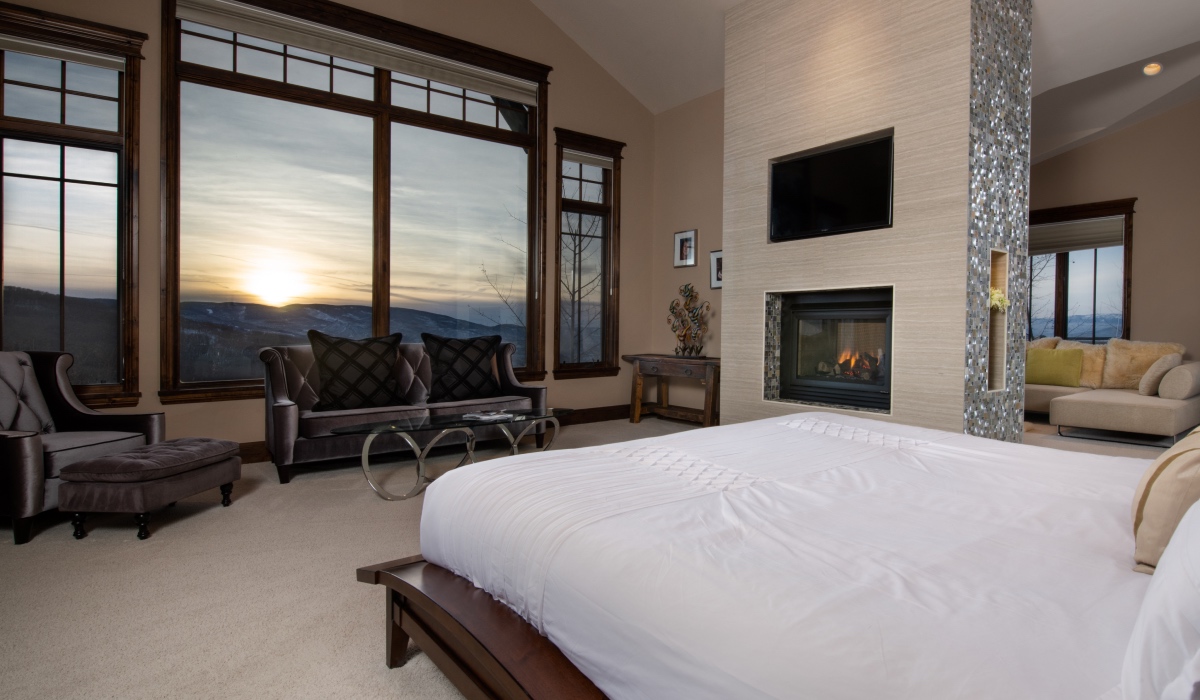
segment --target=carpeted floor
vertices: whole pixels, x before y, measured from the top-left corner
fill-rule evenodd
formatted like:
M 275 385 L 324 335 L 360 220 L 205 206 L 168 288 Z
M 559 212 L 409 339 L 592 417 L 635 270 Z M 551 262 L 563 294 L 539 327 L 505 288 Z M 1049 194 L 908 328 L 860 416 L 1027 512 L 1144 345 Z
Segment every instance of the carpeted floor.
M 9 523 L 0 524 L 0 698 L 406 698 L 425 700 L 462 697 L 427 658 L 410 646 L 410 662 L 394 671 L 383 666 L 383 589 L 355 582 L 355 568 L 419 553 L 418 528 L 422 498 L 391 503 L 374 496 L 357 466 L 298 474 L 289 485 L 280 485 L 270 463 L 245 465 L 230 508 L 222 508 L 215 489 L 151 516 L 151 539 L 138 541 L 131 516 L 92 516 L 88 538 L 74 541 L 69 517 L 49 513 L 37 519 L 33 541 L 14 547 Z M 650 418 L 636 425 L 621 421 L 567 427 L 552 449 L 556 450 L 663 435 L 688 429 L 691 425 Z M 405 492 L 416 474 L 411 462 L 395 470 L 372 469 L 394 491 Z M 442 468 L 454 465 L 461 453 L 445 453 L 433 461 Z M 480 457 L 503 455 L 503 450 L 480 450 Z
M 298 474 L 289 485 L 279 485 L 270 463 L 246 465 L 229 508 L 220 508 L 216 489 L 152 516 L 152 538 L 139 542 L 129 516 L 93 516 L 88 538 L 75 542 L 67 517 L 48 514 L 38 519 L 31 543 L 13 547 L 8 524 L 0 525 L 0 698 L 189 698 L 193 697 L 441 699 L 461 697 L 425 656 L 411 647 L 409 663 L 390 671 L 383 664 L 382 589 L 355 582 L 355 568 L 417 553 L 421 499 L 389 503 L 373 495 L 356 466 Z M 690 425 L 649 418 L 636 426 L 624 421 L 567 427 L 554 450 L 656 436 L 688 429 Z M 1049 426 L 1027 424 L 1029 443 L 1065 449 L 1151 458 L 1162 450 L 1057 437 Z M 414 475 L 411 462 L 390 472 L 377 468 L 395 491 L 404 491 Z M 442 468 L 456 463 L 459 455 L 447 453 L 436 460 Z

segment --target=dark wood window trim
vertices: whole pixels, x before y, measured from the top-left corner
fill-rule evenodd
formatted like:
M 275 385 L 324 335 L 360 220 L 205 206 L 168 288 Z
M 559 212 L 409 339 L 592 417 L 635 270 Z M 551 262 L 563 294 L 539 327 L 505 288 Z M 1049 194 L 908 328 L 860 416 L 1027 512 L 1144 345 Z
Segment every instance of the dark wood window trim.
M 119 384 L 75 386 L 76 393 L 85 404 L 94 407 L 136 406 L 140 398 L 138 342 L 139 317 L 138 292 L 139 167 L 140 110 L 139 105 L 142 47 L 148 36 L 142 33 L 29 8 L 0 2 L 0 33 L 56 45 L 123 57 L 127 63 L 121 81 L 120 133 L 101 130 L 42 123 L 21 119 L 0 117 L 0 133 L 6 136 L 27 137 L 68 145 L 118 147 L 121 164 L 118 216 L 118 304 L 120 312 L 120 349 L 122 360 Z
M 625 143 L 555 127 L 556 143 L 556 167 L 554 183 L 556 204 L 555 229 L 555 259 L 557 271 L 562 253 L 562 237 L 560 231 L 563 211 L 607 215 L 609 223 L 603 265 L 608 291 L 603 308 L 603 359 L 596 363 L 565 364 L 560 361 L 560 334 L 557 329 L 561 319 L 562 287 L 557 274 L 554 283 L 555 288 L 554 379 L 568 379 L 616 376 L 620 372 L 619 355 L 619 271 L 620 249 L 620 166 Z M 562 166 L 564 149 L 611 158 L 614 166 L 605 172 L 604 205 L 564 199 L 562 195 Z
M 530 225 L 526 306 L 527 364 L 515 372 L 523 382 L 545 379 L 545 280 L 546 180 L 548 66 L 325 0 L 239 0 L 247 4 L 538 83 L 538 107 L 531 107 L 529 134 L 516 133 L 390 105 L 390 72 L 376 69 L 376 93 L 373 101 L 182 62 L 175 0 L 163 0 L 162 31 L 162 240 L 160 401 L 174 403 L 262 398 L 263 380 L 180 382 L 179 369 L 179 84 L 185 81 L 365 115 L 375 119 L 375 153 L 389 153 L 391 124 L 397 122 L 521 146 L 529 150 Z M 376 335 L 389 333 L 390 169 L 387 158 L 375 158 L 372 327 Z
M 1129 339 L 1131 331 L 1131 282 L 1133 240 L 1133 221 L 1135 198 L 1131 198 L 1035 210 L 1030 211 L 1029 218 L 1030 226 L 1116 216 L 1124 216 L 1123 257 L 1122 326 L 1121 338 Z M 1058 253 L 1056 257 L 1055 300 L 1055 336 L 1067 338 L 1067 277 L 1069 262 L 1067 253 Z

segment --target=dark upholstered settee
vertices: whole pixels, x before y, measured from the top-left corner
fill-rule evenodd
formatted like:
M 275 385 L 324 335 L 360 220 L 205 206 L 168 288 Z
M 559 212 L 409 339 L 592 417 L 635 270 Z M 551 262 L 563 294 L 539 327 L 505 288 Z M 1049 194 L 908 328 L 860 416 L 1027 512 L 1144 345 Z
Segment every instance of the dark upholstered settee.
M 312 411 L 320 392 L 320 376 L 311 345 L 278 346 L 263 348 L 258 355 L 265 365 L 266 443 L 282 484 L 289 482 L 293 465 L 359 456 L 366 435 L 335 435 L 331 431 L 335 428 L 361 424 L 435 415 L 458 414 L 482 410 L 525 409 L 545 410 L 547 388 L 520 384 L 512 368 L 513 344 L 502 344 L 498 352 L 493 372 L 501 387 L 501 395 L 491 398 L 443 403 L 427 403 L 428 391 L 432 383 L 431 361 L 422 343 L 401 343 L 396 375 L 406 405 L 339 411 Z M 372 446 L 372 454 L 408 450 L 408 445 L 397 435 L 379 435 Z M 478 440 L 499 439 L 503 435 L 497 426 L 479 425 L 474 431 Z M 424 445 L 437 434 L 413 434 L 418 444 Z M 465 438 L 451 435 L 444 442 L 461 441 Z
M 165 432 L 164 414 L 102 414 L 83 405 L 73 391 L 67 373 L 73 362 L 71 354 L 55 352 L 0 352 L 0 515 L 13 518 L 14 540 L 19 545 L 30 539 L 32 516 L 58 507 L 59 476 L 63 468 L 71 464 L 163 441 Z

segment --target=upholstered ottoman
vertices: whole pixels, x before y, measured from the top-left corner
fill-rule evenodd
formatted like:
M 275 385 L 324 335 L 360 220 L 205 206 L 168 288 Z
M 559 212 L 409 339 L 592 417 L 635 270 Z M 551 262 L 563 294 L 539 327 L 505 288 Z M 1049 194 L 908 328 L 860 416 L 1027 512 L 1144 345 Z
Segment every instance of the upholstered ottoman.
M 87 513 L 132 513 L 139 527 L 138 539 L 149 538 L 149 513 L 212 488 L 221 487 L 222 506 L 229 506 L 233 482 L 241 477 L 241 463 L 238 443 L 207 438 L 180 438 L 76 463 L 61 469 L 58 510 L 73 513 L 74 537 L 79 540 L 87 535 L 84 524 Z

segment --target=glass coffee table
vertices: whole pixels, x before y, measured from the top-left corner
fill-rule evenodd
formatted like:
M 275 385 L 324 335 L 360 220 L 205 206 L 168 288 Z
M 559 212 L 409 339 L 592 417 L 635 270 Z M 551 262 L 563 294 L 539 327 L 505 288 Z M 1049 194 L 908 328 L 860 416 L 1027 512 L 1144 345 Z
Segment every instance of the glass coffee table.
M 539 426 L 548 426 L 554 428 L 537 451 L 546 450 L 551 446 L 560 429 L 559 419 L 574 409 L 548 409 L 544 411 L 524 410 L 504 411 L 507 417 L 499 420 L 467 418 L 467 414 L 429 416 L 383 422 L 367 423 L 336 428 L 330 432 L 340 435 L 367 435 L 362 449 L 361 464 L 366 480 L 379 497 L 391 501 L 405 500 L 421 494 L 432 480 L 427 476 L 425 461 L 431 450 L 447 436 L 460 433 L 466 436 L 466 453 L 454 469 L 473 462 L 476 439 L 474 429 L 483 426 L 496 426 L 510 443 L 511 454 L 518 455 L 520 441 Z M 415 485 L 404 495 L 393 494 L 376 481 L 370 469 L 370 448 L 376 437 L 383 434 L 395 434 L 407 443 L 417 458 L 417 476 Z M 437 433 L 422 449 L 414 437 L 414 433 L 435 432 Z

